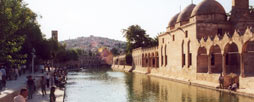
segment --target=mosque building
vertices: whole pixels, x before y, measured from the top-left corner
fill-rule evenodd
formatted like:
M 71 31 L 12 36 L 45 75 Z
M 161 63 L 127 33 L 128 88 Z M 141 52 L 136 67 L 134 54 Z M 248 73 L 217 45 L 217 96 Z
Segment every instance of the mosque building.
M 230 13 L 226 13 L 223 6 L 215 0 L 204 0 L 197 5 L 191 4 L 182 11 L 173 16 L 169 23 L 165 33 L 159 35 L 159 45 L 151 48 L 137 48 L 132 51 L 133 60 L 133 64 L 131 68 L 134 72 L 139 72 L 144 73 L 187 81 L 202 81 L 210 83 L 218 83 L 218 79 L 221 73 L 225 75 L 232 73 L 237 74 L 239 77 L 240 88 L 250 88 L 254 89 L 254 14 L 254 10 L 249 8 L 249 0 L 232 0 L 232 9 Z M 112 68 L 125 68 L 125 55 L 114 57 Z

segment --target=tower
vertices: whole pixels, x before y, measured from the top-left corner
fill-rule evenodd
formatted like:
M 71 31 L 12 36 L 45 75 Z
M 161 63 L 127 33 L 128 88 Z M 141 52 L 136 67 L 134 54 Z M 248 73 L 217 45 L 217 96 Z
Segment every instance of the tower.
M 58 41 L 58 31 L 56 30 L 52 30 L 52 39 Z

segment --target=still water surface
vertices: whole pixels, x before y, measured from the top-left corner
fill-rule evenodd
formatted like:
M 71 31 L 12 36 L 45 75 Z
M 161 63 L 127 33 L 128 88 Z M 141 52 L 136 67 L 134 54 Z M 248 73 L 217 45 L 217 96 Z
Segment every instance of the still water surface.
M 66 87 L 66 93 L 65 102 L 254 102 L 254 99 L 252 98 L 231 94 L 217 91 L 208 89 L 201 88 L 184 84 L 179 83 L 166 80 L 141 74 L 131 73 L 118 72 L 114 72 L 110 70 L 85 70 L 81 72 L 69 72 L 67 77 L 68 79 Z

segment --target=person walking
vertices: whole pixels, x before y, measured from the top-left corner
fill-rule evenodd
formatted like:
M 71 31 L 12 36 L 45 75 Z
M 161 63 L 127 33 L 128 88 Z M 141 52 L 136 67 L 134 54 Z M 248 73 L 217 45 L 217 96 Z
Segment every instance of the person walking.
M 50 92 L 50 102 L 55 102 L 56 100 L 55 91 L 55 87 L 51 87 Z
M 32 76 L 28 76 L 27 84 L 28 94 L 28 99 L 32 99 L 33 93 L 35 89 L 35 83 L 33 79 L 32 80 Z
M 45 76 L 42 76 L 40 82 L 42 94 L 43 96 L 46 95 L 46 81 L 44 77 Z
M 26 98 L 28 95 L 28 90 L 23 88 L 23 90 L 22 88 L 19 95 L 14 97 L 14 102 L 26 102 Z

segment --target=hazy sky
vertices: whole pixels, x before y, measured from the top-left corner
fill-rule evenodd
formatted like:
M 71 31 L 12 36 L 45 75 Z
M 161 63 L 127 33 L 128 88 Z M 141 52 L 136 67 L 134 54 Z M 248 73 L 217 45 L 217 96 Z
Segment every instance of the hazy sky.
M 82 36 L 86 37 L 92 35 L 106 37 L 115 39 L 125 41 L 125 37 L 124 39 L 121 31 L 131 25 L 136 24 L 140 25 L 144 29 L 146 30 L 148 34 L 152 37 L 156 36 L 160 32 L 165 32 L 170 18 L 180 11 L 180 4 L 183 10 L 187 5 L 191 4 L 191 0 L 24 0 L 32 10 L 42 17 L 37 20 L 41 26 L 42 32 L 46 35 L 47 39 L 51 37 L 51 30 L 58 30 L 59 34 L 59 41 L 70 39 Z M 223 5 L 227 12 L 229 12 L 231 8 L 232 4 L 232 0 L 216 0 Z M 199 4 L 202 0 L 193 0 L 194 4 Z M 254 0 L 250 0 L 250 5 L 254 5 Z

